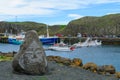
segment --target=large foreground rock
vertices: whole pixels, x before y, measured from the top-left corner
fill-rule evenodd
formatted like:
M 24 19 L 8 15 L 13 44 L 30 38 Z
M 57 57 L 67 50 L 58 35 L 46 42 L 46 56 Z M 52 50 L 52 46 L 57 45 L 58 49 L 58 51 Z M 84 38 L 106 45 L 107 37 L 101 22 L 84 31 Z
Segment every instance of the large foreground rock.
M 14 58 L 12 64 L 13 70 L 16 72 L 30 74 L 37 75 L 35 74 L 40 75 L 41 75 L 47 72 L 47 62 L 45 52 L 40 42 L 37 34 L 36 31 L 32 30 L 30 31 L 28 31 L 25 36 L 25 40 L 23 44 L 20 46 L 20 50 L 19 51 Z

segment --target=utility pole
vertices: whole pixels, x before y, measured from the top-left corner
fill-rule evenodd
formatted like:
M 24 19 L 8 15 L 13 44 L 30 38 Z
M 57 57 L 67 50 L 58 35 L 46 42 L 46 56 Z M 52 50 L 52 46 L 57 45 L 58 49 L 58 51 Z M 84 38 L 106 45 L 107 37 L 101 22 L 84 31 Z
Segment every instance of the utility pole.
M 47 24 L 47 37 L 49 37 L 49 33 L 48 26 Z
M 15 22 L 17 22 L 17 18 L 19 17 L 15 16 Z

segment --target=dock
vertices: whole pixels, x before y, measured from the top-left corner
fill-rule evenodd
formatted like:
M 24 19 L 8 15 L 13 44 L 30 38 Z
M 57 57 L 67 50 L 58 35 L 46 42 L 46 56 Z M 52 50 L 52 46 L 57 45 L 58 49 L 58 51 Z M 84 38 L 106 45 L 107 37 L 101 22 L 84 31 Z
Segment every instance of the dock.
M 120 38 L 111 38 L 97 37 L 92 37 L 93 40 L 98 39 L 96 40 L 101 40 L 103 45 L 120 45 Z M 80 41 L 82 42 L 86 40 L 88 38 L 86 37 L 80 37 L 82 38 L 74 37 L 59 37 L 59 39 L 64 41 L 66 43 L 71 44 L 69 45 L 76 43 Z M 0 36 L 0 43 L 8 43 L 8 37 L 2 36 Z
M 0 43 L 8 43 L 8 37 L 0 37 Z
M 112 38 L 98 37 L 92 37 L 93 40 L 97 39 L 98 40 L 102 41 L 102 44 L 105 45 L 120 45 L 120 38 Z M 76 43 L 80 41 L 82 42 L 86 40 L 88 38 L 86 37 L 80 37 L 82 38 L 74 37 L 60 37 L 60 39 L 63 39 L 65 43 L 72 44 Z
M 0 33 L 0 43 L 8 43 L 8 36 L 4 33 Z

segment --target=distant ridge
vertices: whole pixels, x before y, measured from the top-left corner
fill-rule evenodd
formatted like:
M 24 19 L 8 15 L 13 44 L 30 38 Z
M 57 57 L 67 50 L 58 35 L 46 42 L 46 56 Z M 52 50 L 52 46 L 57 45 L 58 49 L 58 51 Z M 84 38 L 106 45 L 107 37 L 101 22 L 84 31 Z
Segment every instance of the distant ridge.
M 116 35 L 120 34 L 120 14 L 111 14 L 109 15 L 102 16 L 100 17 L 88 16 L 78 19 L 70 21 L 64 31 L 64 34 L 70 34 L 74 36 L 78 33 L 93 35 Z
M 32 22 L 28 21 L 22 22 L 9 22 L 1 21 L 0 24 L 0 33 L 3 33 L 7 31 L 9 33 L 11 33 L 11 30 L 13 34 L 17 34 L 18 33 L 22 30 L 25 31 L 31 30 L 35 30 L 39 33 L 37 34 L 46 35 L 46 28 L 47 24 L 41 23 Z M 49 26 L 49 29 L 50 35 L 54 35 L 61 32 L 62 31 L 63 31 L 66 26 L 67 25 L 52 25 L 54 26 Z

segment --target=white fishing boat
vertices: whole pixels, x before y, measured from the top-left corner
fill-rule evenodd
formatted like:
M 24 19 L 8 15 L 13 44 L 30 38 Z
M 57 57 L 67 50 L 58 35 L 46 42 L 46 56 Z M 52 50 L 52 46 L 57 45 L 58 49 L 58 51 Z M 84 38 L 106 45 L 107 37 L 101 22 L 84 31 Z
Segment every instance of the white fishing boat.
M 53 46 L 49 47 L 50 50 L 59 51 L 73 51 L 74 49 L 74 47 L 62 46 Z
M 102 45 L 102 41 L 98 41 L 97 39 L 95 40 L 91 40 L 88 42 L 88 46 L 98 46 Z
M 99 46 L 102 45 L 102 42 L 97 40 L 93 40 L 89 38 L 87 38 L 85 42 L 80 42 L 73 44 L 76 48 L 83 47 L 95 46 Z
M 70 46 L 66 45 L 62 40 L 60 43 L 57 43 L 52 46 L 49 47 L 50 50 L 59 51 L 72 51 L 76 48 L 74 46 Z
M 89 36 L 84 42 L 79 42 L 72 45 L 76 47 L 76 48 L 83 47 L 87 47 L 88 45 L 88 41 L 90 40 Z
M 66 44 L 61 40 L 60 43 L 56 43 L 52 46 L 62 46 L 60 47 L 65 46 L 69 46 Z

